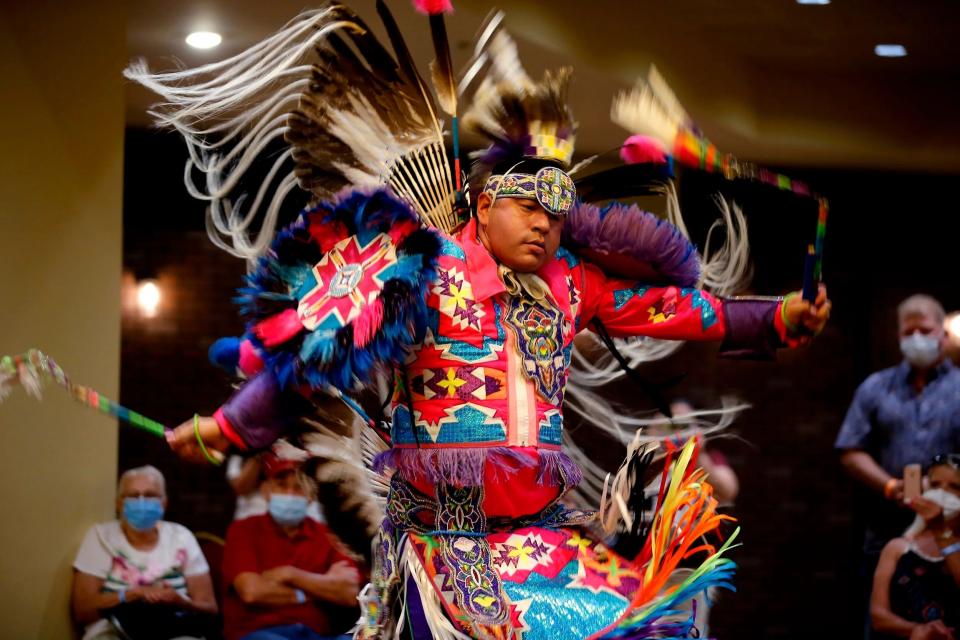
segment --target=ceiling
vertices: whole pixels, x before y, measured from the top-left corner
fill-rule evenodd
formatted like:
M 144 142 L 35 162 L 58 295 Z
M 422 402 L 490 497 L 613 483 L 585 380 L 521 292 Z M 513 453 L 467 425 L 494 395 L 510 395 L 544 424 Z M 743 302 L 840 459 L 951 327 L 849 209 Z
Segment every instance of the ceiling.
M 519 43 L 521 58 L 532 73 L 568 63 L 576 70 L 570 98 L 580 123 L 579 152 L 596 154 L 618 146 L 627 133 L 609 122 L 610 99 L 655 63 L 699 125 L 720 149 L 746 159 L 777 166 L 884 169 L 960 173 L 960 3 L 950 0 L 835 0 L 828 6 L 800 6 L 792 0 L 592 0 L 588 2 L 513 0 L 499 5 L 507 11 L 506 24 Z M 291 0 L 138 0 L 129 7 L 128 47 L 131 57 L 145 56 L 155 69 L 171 68 L 175 57 L 188 66 L 210 62 L 242 50 L 277 29 L 306 6 Z M 493 4 L 485 0 L 453 0 L 457 12 L 447 20 L 456 66 L 466 63 L 474 33 Z M 415 57 L 425 70 L 432 53 L 427 21 L 404 0 L 390 2 Z M 127 87 L 127 118 L 132 126 L 146 126 L 150 93 L 133 85 Z M 225 44 L 206 52 L 192 50 L 183 42 L 186 33 L 202 28 L 222 32 Z M 881 59 L 872 54 L 875 43 L 904 43 L 910 55 L 901 59 Z M 359 0 L 349 3 L 382 35 L 371 0 Z

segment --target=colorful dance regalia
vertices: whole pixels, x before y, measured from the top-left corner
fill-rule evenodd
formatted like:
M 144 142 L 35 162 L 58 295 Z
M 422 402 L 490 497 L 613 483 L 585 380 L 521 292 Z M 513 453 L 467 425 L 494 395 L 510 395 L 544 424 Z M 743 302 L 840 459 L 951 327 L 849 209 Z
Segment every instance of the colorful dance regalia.
M 244 217 L 218 205 L 223 192 L 211 193 L 211 228 L 220 244 L 257 261 L 242 292 L 256 367 L 262 366 L 215 415 L 224 435 L 241 450 L 260 450 L 297 427 L 317 393 L 350 393 L 384 368 L 393 370 L 392 422 L 380 435 L 387 445 L 374 464 L 389 484 L 383 523 L 374 542 L 372 583 L 361 598 L 366 611 L 357 632 L 359 638 L 392 637 L 399 627 L 416 638 L 686 638 L 693 620 L 682 604 L 708 586 L 728 583 L 733 565 L 700 539 L 719 524 L 710 488 L 690 462 L 696 452 L 692 440 L 671 467 L 648 538 L 637 558 L 620 557 L 583 527 L 594 514 L 566 507 L 561 498 L 580 481 L 581 469 L 563 452 L 563 399 L 576 333 L 599 326 L 609 335 L 720 341 L 726 354 L 767 356 L 788 342 L 778 301 L 722 300 L 696 287 L 701 267 L 696 249 L 675 227 L 634 207 L 616 205 L 603 209 L 577 202 L 574 184 L 567 172 L 576 127 L 565 101 L 567 72 L 533 82 L 515 60 L 516 49 L 494 20 L 478 46 L 476 62 L 490 67 L 462 124 L 492 140 L 478 166 L 489 197 L 534 199 L 552 216 L 565 216 L 564 245 L 534 273 L 517 273 L 499 263 L 479 240 L 477 219 L 458 219 L 460 176 L 452 180 L 434 118 L 438 110 L 412 64 L 386 7 L 377 3 L 397 56 L 396 63 L 354 14 L 339 4 L 305 15 L 260 47 L 229 61 L 237 67 L 213 82 L 203 72 L 150 76 L 143 67 L 128 72 L 168 98 L 166 123 L 176 125 L 196 150 L 195 168 L 208 173 L 233 169 L 205 156 L 207 135 L 227 133 L 216 117 L 258 99 L 254 116 L 271 119 L 284 100 L 262 98 L 269 85 L 258 80 L 268 60 L 289 65 L 273 71 L 294 81 L 303 67 L 312 79 L 280 97 L 300 98 L 283 131 L 297 165 L 281 201 L 297 179 L 316 202 L 270 242 L 249 242 Z M 645 265 L 652 281 L 612 277 L 577 254 L 580 246 L 613 258 L 609 264 Z M 708 559 L 679 587 L 664 587 L 677 562 L 699 549 Z M 240 119 L 242 144 L 253 146 L 268 135 L 257 121 Z M 440 60 L 445 56 L 442 14 L 430 15 Z M 440 108 L 450 113 L 450 96 L 440 88 Z M 234 176 L 217 175 L 208 184 L 233 184 Z
M 777 302 L 719 300 L 702 290 L 679 286 L 651 286 L 605 276 L 598 268 L 563 248 L 533 276 L 503 271 L 477 238 L 476 220 L 471 220 L 455 237 L 440 233 L 436 273 L 423 300 L 422 336 L 397 369 L 389 450 L 378 458 L 378 469 L 393 476 L 376 558 L 380 626 L 387 623 L 393 593 L 406 575 L 406 605 L 415 611 L 418 601 L 437 600 L 454 626 L 474 637 L 587 637 L 605 630 L 614 638 L 618 621 L 636 610 L 635 600 L 644 590 L 643 566 L 618 556 L 575 526 L 588 521 L 590 514 L 565 508 L 558 499 L 580 480 L 580 469 L 561 451 L 562 401 L 574 335 L 597 319 L 615 336 L 643 335 L 666 339 L 723 341 L 723 351 L 765 354 L 782 343 Z M 222 428 L 241 449 L 261 448 L 285 434 L 303 398 L 298 391 L 284 388 L 268 358 L 268 365 L 216 413 Z M 251 326 L 251 333 L 266 345 L 289 343 L 291 322 L 299 333 L 307 332 L 294 314 L 279 313 Z M 342 262 L 335 282 L 360 262 L 361 250 L 352 262 Z M 268 261 L 285 261 L 283 238 Z M 286 263 L 288 271 L 309 270 L 314 265 Z M 367 197 L 353 197 L 355 207 L 370 206 Z M 309 230 L 310 212 L 294 227 Z M 377 192 L 371 200 L 385 202 L 390 196 Z M 352 301 L 337 310 L 348 318 Z M 366 272 L 383 271 L 381 264 L 371 263 Z M 674 243 L 687 243 L 681 235 L 671 233 Z M 347 300 L 352 290 L 330 301 Z M 710 509 L 697 517 L 711 519 Z M 425 606 L 436 615 L 439 605 Z M 315 286 L 311 279 L 301 292 Z

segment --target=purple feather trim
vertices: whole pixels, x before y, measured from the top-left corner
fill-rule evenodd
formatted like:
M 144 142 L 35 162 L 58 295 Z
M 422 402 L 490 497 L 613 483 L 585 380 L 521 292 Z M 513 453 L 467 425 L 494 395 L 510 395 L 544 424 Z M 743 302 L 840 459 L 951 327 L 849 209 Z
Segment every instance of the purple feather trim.
M 565 483 L 569 487 L 575 486 L 582 478 L 582 472 L 575 462 L 561 451 L 538 450 L 539 462 L 511 447 L 477 447 L 473 448 L 444 448 L 440 449 L 420 448 L 394 448 L 378 455 L 374 461 L 374 470 L 382 474 L 389 470 L 396 470 L 406 479 L 424 479 L 433 484 L 442 482 L 462 486 L 477 486 L 483 484 L 485 467 L 489 461 L 495 471 L 507 474 L 538 464 L 538 483 L 542 485 L 557 486 Z
M 633 205 L 612 204 L 602 208 L 588 203 L 578 202 L 566 217 L 561 242 L 568 248 L 583 255 L 608 272 L 630 278 L 686 287 L 695 285 L 699 279 L 701 268 L 700 257 L 694 245 L 673 225 Z
M 574 487 L 582 481 L 582 471 L 578 465 L 562 451 L 539 450 L 540 464 L 538 476 L 538 484 L 554 486 L 564 484 L 568 487 Z

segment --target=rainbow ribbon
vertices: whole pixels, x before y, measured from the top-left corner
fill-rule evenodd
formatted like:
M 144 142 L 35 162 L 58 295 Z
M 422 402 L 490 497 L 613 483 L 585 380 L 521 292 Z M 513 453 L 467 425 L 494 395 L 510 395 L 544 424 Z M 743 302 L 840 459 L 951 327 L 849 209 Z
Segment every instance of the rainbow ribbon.
M 829 206 L 826 198 L 819 198 L 819 211 L 815 245 L 816 263 L 814 269 L 814 279 L 818 282 L 822 281 L 823 244 L 826 232 L 827 219 L 829 211 Z
M 61 367 L 50 357 L 36 349 L 30 349 L 25 354 L 16 356 L 4 356 L 0 361 L 0 402 L 4 398 L 12 385 L 18 383 L 31 395 L 40 399 L 41 382 L 43 378 L 52 380 L 67 391 L 76 400 L 107 415 L 115 417 L 135 427 L 159 437 L 164 437 L 166 428 L 161 424 L 114 402 L 88 387 L 72 382 Z
M 722 154 L 709 140 L 687 129 L 681 129 L 674 140 L 673 157 L 681 164 L 711 173 L 719 173 L 730 180 L 739 179 L 754 180 L 805 197 L 817 197 L 804 182 L 792 179 L 787 176 L 759 166 L 753 163 L 739 160 L 731 154 Z
M 677 449 L 670 445 L 661 480 L 656 511 L 645 546 L 634 562 L 645 569 L 643 583 L 620 618 L 602 631 L 590 636 L 591 640 L 623 638 L 687 638 L 694 623 L 694 615 L 683 604 L 714 585 L 733 590 L 732 578 L 736 564 L 723 556 L 730 548 L 739 531 L 738 527 L 719 549 L 705 540 L 708 533 L 717 533 L 722 522 L 736 519 L 716 512 L 717 502 L 703 470 L 694 468 L 699 449 L 697 438 L 690 438 L 679 452 L 671 470 L 671 461 Z M 678 585 L 668 588 L 667 584 L 680 562 L 702 552 L 707 556 L 695 570 Z
M 805 265 L 803 292 L 803 298 L 812 304 L 816 298 L 819 283 L 822 282 L 822 267 L 823 243 L 826 231 L 826 224 L 828 212 L 828 206 L 825 198 L 819 198 L 819 211 L 815 243 L 809 245 L 807 259 Z

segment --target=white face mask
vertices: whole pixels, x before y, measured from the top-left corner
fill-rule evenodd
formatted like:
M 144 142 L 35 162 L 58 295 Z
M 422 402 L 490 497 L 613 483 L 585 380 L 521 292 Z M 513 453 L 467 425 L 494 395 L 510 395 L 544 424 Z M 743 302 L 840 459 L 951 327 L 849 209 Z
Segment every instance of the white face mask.
M 940 357 L 940 340 L 935 337 L 915 332 L 912 334 L 900 339 L 900 348 L 903 355 L 910 364 L 916 367 L 925 368 L 934 364 Z
M 960 497 L 942 488 L 936 489 L 929 489 L 922 494 L 924 498 L 937 504 L 943 509 L 943 519 L 949 520 L 957 515 L 960 511 Z M 918 513 L 913 523 L 903 534 L 908 537 L 913 536 L 924 530 L 925 526 L 925 522 Z
M 928 490 L 923 493 L 923 497 L 939 505 L 943 510 L 943 519 L 949 520 L 957 515 L 960 511 L 960 497 L 953 493 L 942 488 Z

